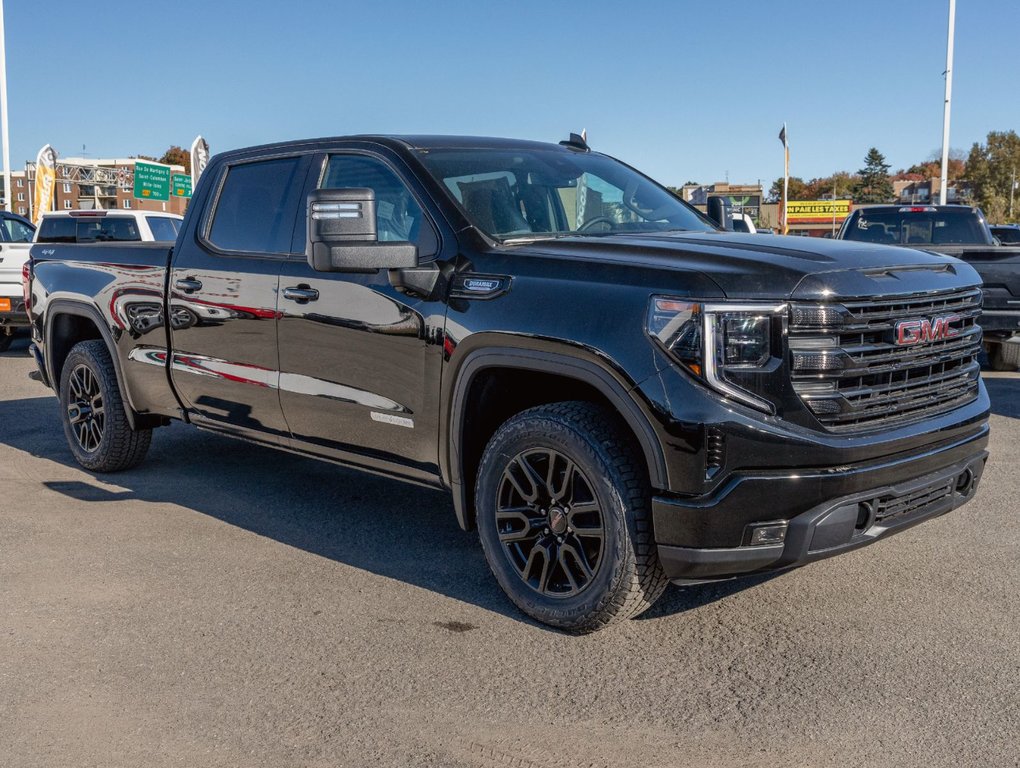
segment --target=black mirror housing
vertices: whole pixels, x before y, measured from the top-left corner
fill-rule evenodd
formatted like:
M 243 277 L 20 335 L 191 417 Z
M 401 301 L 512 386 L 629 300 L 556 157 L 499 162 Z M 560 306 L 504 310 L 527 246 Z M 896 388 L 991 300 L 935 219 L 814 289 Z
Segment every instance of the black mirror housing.
M 707 215 L 720 229 L 727 230 L 733 230 L 731 215 L 732 207 L 730 202 L 727 198 L 719 196 L 710 196 L 707 200 Z
M 408 242 L 378 242 L 376 226 L 376 204 L 374 190 L 365 188 L 347 188 L 343 189 L 322 189 L 311 192 L 308 197 L 307 218 L 306 259 L 313 270 L 323 272 L 370 272 L 382 269 L 398 269 L 418 266 L 417 246 Z

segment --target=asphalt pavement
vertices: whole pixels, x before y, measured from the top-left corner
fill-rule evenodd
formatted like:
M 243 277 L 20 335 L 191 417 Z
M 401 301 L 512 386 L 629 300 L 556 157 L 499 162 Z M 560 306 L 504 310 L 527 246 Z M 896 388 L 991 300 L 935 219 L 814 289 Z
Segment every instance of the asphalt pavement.
M 484 561 L 475 536 L 459 531 L 446 495 L 201 432 L 179 424 L 157 431 L 147 463 L 132 472 L 100 477 L 77 468 L 64 441 L 54 395 L 28 376 L 33 365 L 21 340 L 0 360 L 0 766 L 133 767 L 551 766 L 1014 766 L 1020 763 L 1020 374 L 989 374 L 994 410 L 990 464 L 973 503 L 874 546 L 778 576 L 670 590 L 650 614 L 594 635 L 577 637 L 550 630 L 523 617 L 501 594 Z

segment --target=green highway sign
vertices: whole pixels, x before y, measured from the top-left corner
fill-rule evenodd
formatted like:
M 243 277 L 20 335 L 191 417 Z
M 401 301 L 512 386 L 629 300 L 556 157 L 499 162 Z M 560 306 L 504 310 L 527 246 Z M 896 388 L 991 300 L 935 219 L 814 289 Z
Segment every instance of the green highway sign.
M 171 181 L 171 193 L 173 196 L 189 198 L 192 196 L 192 183 L 190 175 L 186 174 L 172 174 Z
M 143 162 L 136 162 L 134 172 L 134 198 L 166 201 L 170 198 L 171 175 L 169 167 Z

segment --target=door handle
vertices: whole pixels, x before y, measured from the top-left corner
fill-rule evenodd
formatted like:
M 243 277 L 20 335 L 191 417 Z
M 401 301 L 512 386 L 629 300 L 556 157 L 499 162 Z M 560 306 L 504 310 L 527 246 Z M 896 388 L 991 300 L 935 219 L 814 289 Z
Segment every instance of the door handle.
M 316 301 L 319 297 L 319 291 L 303 284 L 298 286 L 284 288 L 283 293 L 284 298 L 300 303 L 306 303 L 310 301 Z
M 187 277 L 189 278 L 177 279 L 174 284 L 175 288 L 186 293 L 191 293 L 200 290 L 203 286 L 202 282 L 192 277 Z

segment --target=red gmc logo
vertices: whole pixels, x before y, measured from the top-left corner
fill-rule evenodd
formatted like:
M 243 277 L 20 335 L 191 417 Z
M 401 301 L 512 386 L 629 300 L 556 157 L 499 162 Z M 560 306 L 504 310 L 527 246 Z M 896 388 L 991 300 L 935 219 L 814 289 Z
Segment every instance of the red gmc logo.
M 961 334 L 961 328 L 953 327 L 953 323 L 963 320 L 961 316 L 954 314 L 929 319 L 903 321 L 896 323 L 895 328 L 897 345 L 908 346 L 953 338 Z

